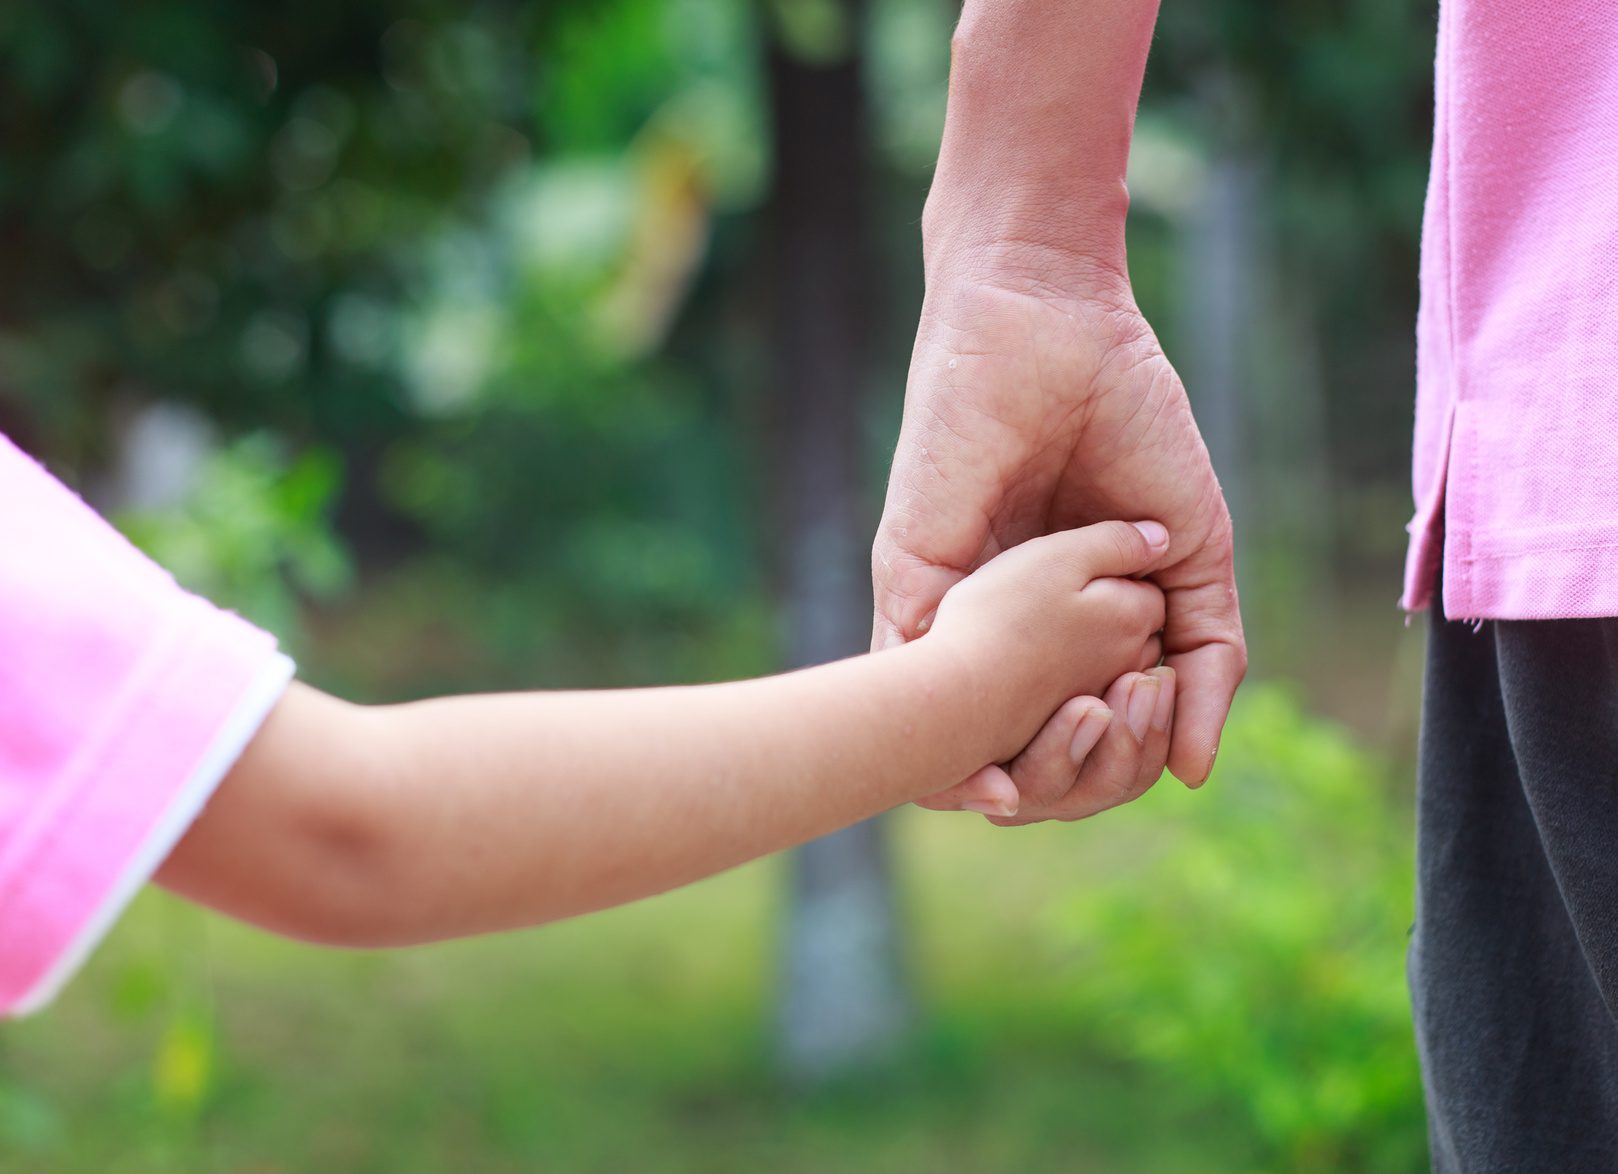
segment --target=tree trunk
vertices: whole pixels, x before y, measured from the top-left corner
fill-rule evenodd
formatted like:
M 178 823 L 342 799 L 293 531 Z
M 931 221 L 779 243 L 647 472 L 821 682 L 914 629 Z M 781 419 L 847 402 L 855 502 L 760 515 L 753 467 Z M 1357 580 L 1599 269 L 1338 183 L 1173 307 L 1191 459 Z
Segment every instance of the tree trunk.
M 862 473 L 861 394 L 866 373 L 863 300 L 871 285 L 864 231 L 866 124 L 857 44 L 860 0 L 839 0 L 840 29 L 821 27 L 810 44 L 781 24 L 770 37 L 769 67 L 775 151 L 773 268 L 779 491 L 789 655 L 795 667 L 863 652 L 869 640 L 868 518 Z M 790 1078 L 817 1081 L 864 1066 L 892 1050 L 909 1020 L 884 827 L 874 820 L 808 845 L 795 854 L 785 947 L 780 1038 L 782 1063 Z
M 1204 194 L 1193 209 L 1186 227 L 1182 317 L 1185 357 L 1182 366 L 1198 422 L 1236 527 L 1238 545 L 1244 549 L 1249 539 L 1250 477 L 1246 398 L 1252 378 L 1251 335 L 1256 303 L 1256 228 L 1253 211 L 1260 195 L 1258 167 L 1252 157 L 1220 147 L 1209 161 L 1204 178 Z
M 1212 150 L 1199 185 L 1200 196 L 1184 223 L 1180 319 L 1184 350 L 1180 367 L 1236 528 L 1238 581 L 1249 614 L 1265 616 L 1265 623 L 1249 635 L 1255 661 L 1297 670 L 1284 659 L 1300 642 L 1317 607 L 1299 609 L 1298 600 L 1318 602 L 1330 588 L 1326 539 L 1331 530 L 1329 457 L 1324 426 L 1324 391 L 1307 295 L 1286 294 L 1271 229 L 1272 178 L 1263 154 L 1257 149 L 1253 101 L 1236 77 L 1217 67 L 1208 73 L 1201 88 Z

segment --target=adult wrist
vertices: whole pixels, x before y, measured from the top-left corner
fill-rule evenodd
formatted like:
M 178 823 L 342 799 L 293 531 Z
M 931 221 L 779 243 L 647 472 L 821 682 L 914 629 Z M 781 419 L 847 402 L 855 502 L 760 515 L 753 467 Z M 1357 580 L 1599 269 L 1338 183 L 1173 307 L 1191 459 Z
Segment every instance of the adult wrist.
M 1084 4 L 1035 0 L 968 0 L 953 40 L 949 103 L 938 165 L 921 224 L 928 269 L 961 281 L 973 272 L 1028 271 L 1046 274 L 1058 286 L 1081 289 L 1099 276 L 1114 285 L 1125 275 L 1124 228 L 1128 205 L 1125 175 L 1141 81 L 1158 0 L 1091 0 Z
M 1088 305 L 1112 312 L 1135 308 L 1122 239 L 1114 246 L 1073 234 L 1068 240 L 1038 239 L 1014 228 L 995 234 L 938 232 L 924 243 L 926 298 L 924 318 L 987 290 L 1036 296 L 1046 301 Z

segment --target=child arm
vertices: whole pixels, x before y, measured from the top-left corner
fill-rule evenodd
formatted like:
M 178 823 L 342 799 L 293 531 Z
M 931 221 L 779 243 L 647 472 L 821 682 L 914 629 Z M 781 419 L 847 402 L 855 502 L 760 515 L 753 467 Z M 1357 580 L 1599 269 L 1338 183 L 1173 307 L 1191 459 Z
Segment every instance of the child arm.
M 983 765 L 1012 759 L 1064 701 L 1156 660 L 1148 649 L 1163 617 L 1156 588 L 1109 577 L 1140 572 L 1160 553 L 1134 526 L 1108 524 L 1036 540 L 1001 556 L 950 593 L 929 636 L 900 648 L 762 680 L 664 689 L 471 696 L 372 708 L 352 706 L 300 685 L 288 692 L 157 877 L 166 886 L 224 912 L 293 936 L 353 945 L 398 944 L 534 924 L 648 896 L 839 828 L 939 789 L 939 780 L 964 777 Z

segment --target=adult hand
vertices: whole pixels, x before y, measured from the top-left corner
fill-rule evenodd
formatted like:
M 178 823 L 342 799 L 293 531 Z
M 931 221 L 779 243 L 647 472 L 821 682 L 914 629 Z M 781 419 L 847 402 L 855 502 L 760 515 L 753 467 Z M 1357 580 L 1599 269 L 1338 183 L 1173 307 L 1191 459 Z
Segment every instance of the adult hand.
M 904 421 L 873 557 L 877 648 L 916 637 L 950 584 L 999 551 L 1037 535 L 1108 519 L 1156 519 L 1168 528 L 1172 542 L 1151 575 L 1168 596 L 1163 650 L 1176 678 L 1168 767 L 1192 787 L 1206 779 L 1246 657 L 1234 585 L 1230 520 L 1179 380 L 1133 301 L 1125 252 L 1126 170 L 1136 107 L 1156 16 L 1157 0 L 1095 0 L 1077 5 L 1035 0 L 966 0 L 953 40 L 949 97 L 940 155 L 922 224 L 928 288 L 910 374 Z M 1058 810 L 1047 800 L 1020 809 L 1013 778 L 996 766 L 930 803 L 1042 818 Z M 1019 758 L 1014 772 L 1044 771 Z M 1143 774 L 1156 749 L 1142 745 Z
M 1245 672 L 1246 656 L 1233 574 L 1231 522 L 1181 383 L 1121 277 L 1092 273 L 1066 259 L 1014 250 L 975 250 L 966 280 L 940 279 L 938 258 L 929 256 L 929 289 L 910 372 L 903 423 L 873 556 L 875 600 L 874 648 L 884 647 L 920 636 L 948 587 L 999 552 L 1037 535 L 1114 518 L 1154 518 L 1168 527 L 1171 545 L 1150 577 L 1166 592 L 1165 663 L 1175 671 L 1174 720 L 1167 761 L 1174 774 L 1193 788 L 1207 779 L 1233 695 Z M 1013 776 L 993 767 L 925 803 L 925 807 L 1014 812 L 1023 823 L 1076 809 L 1059 794 L 1021 807 Z

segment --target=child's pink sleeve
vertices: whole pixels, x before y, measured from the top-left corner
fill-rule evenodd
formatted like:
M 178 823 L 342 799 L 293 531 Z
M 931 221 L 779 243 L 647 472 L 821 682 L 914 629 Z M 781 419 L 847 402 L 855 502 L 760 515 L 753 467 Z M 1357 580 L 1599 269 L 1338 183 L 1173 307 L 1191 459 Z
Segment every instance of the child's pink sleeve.
M 51 999 L 186 830 L 283 692 L 293 671 L 270 635 L 186 592 L 49 474 L 0 435 L 0 1014 L 24 1014 Z

